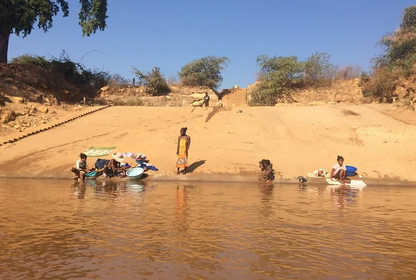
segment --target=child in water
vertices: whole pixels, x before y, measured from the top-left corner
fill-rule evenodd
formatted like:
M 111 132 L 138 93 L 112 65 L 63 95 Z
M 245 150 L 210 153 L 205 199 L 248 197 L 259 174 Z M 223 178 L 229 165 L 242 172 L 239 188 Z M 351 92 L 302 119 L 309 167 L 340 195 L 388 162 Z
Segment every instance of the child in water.
M 336 180 L 343 184 L 352 182 L 351 181 L 351 180 L 347 178 L 346 171 L 346 167 L 344 164 L 344 158 L 341 156 L 337 156 L 337 163 L 333 166 L 331 174 L 331 178 Z
M 269 160 L 264 159 L 259 162 L 259 166 L 261 170 L 260 177 L 259 175 L 259 180 L 262 181 L 266 182 L 267 184 L 271 183 L 272 180 L 274 180 L 274 173 L 273 166 L 270 162 L 270 160 Z
M 84 180 L 86 172 L 87 173 L 92 170 L 94 169 L 88 170 L 87 168 L 87 164 L 86 159 L 87 161 L 87 157 L 85 154 L 81 153 L 80 155 L 80 159 L 76 161 L 75 167 L 73 167 L 69 170 L 74 173 L 76 177 L 79 181 Z

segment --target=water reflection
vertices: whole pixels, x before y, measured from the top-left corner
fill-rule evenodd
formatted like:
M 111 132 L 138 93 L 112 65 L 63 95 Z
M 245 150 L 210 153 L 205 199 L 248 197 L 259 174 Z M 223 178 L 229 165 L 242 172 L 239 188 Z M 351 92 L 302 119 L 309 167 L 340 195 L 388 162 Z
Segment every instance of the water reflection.
M 306 185 L 229 185 L 207 184 L 188 185 L 169 183 L 153 185 L 121 180 L 97 181 L 84 183 L 61 181 L 14 181 L 0 181 L 0 279 L 87 279 L 91 278 L 108 279 L 339 279 L 416 279 L 416 254 L 413 242 L 416 238 L 414 200 L 416 189 L 371 187 L 360 190 Z

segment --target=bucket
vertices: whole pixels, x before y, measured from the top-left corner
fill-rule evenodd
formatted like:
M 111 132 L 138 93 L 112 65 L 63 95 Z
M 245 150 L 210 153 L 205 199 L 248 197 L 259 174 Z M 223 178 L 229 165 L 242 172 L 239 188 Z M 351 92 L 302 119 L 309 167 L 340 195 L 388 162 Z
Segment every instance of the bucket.
M 137 168 L 132 168 L 127 171 L 126 174 L 131 180 L 137 180 L 141 178 L 144 172 L 144 169 L 139 167 L 135 167 Z
M 356 167 L 347 165 L 346 168 L 346 175 L 349 176 L 355 176 L 358 169 Z

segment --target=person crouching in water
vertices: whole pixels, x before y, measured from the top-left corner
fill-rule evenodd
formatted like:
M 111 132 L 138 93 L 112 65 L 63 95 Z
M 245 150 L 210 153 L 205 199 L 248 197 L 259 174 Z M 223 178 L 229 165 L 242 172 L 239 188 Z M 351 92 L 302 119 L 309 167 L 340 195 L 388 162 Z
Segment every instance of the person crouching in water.
M 331 178 L 336 180 L 343 184 L 352 182 L 351 181 L 351 180 L 347 178 L 346 171 L 346 167 L 344 164 L 344 158 L 341 156 L 337 156 L 337 163 L 333 166 L 331 174 Z
M 126 170 L 127 170 L 129 166 L 122 166 L 123 161 L 124 163 L 125 158 L 123 154 L 119 153 L 116 153 L 112 155 L 113 159 L 110 160 L 103 170 L 103 176 L 106 177 L 110 178 L 112 177 L 119 176 L 122 178 L 126 177 Z
M 86 163 L 87 157 L 88 156 L 83 153 L 82 153 L 78 156 L 80 156 L 80 159 L 76 161 L 75 167 L 73 167 L 69 170 L 74 173 L 76 177 L 79 181 L 84 180 L 85 176 L 85 174 L 94 169 L 88 170 L 87 167 L 87 161 Z
M 261 170 L 261 172 L 259 176 L 259 180 L 267 183 L 271 183 L 271 181 L 273 181 L 275 177 L 274 178 L 274 173 L 273 166 L 270 162 L 270 160 L 269 160 L 264 159 L 259 162 L 259 166 Z

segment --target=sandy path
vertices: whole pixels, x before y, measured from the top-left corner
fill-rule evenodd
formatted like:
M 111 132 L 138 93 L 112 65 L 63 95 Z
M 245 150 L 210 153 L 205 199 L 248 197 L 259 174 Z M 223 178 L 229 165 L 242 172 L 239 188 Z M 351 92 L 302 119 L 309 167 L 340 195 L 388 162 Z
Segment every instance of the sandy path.
M 368 178 L 384 178 L 416 181 L 416 174 L 413 170 L 416 162 L 416 126 L 409 125 L 365 106 L 348 105 L 343 106 L 327 105 L 312 107 L 289 106 L 285 107 L 201 108 L 112 107 L 84 117 L 66 124 L 10 144 L 0 147 L 0 176 L 72 178 L 68 170 L 75 162 L 78 154 L 91 146 L 117 146 L 116 151 L 145 153 L 154 165 L 160 169 L 156 177 L 175 178 L 176 143 L 180 128 L 187 125 L 192 141 L 189 160 L 192 166 L 193 173 L 180 178 L 209 178 L 234 179 L 242 175 L 247 175 L 252 179 L 259 160 L 263 158 L 270 158 L 275 166 L 277 178 L 292 178 L 320 168 L 330 169 L 338 154 L 344 156 L 347 163 L 358 167 L 361 174 Z M 95 162 L 95 158 L 88 158 L 89 166 Z M 245 113 L 237 113 L 241 108 Z

